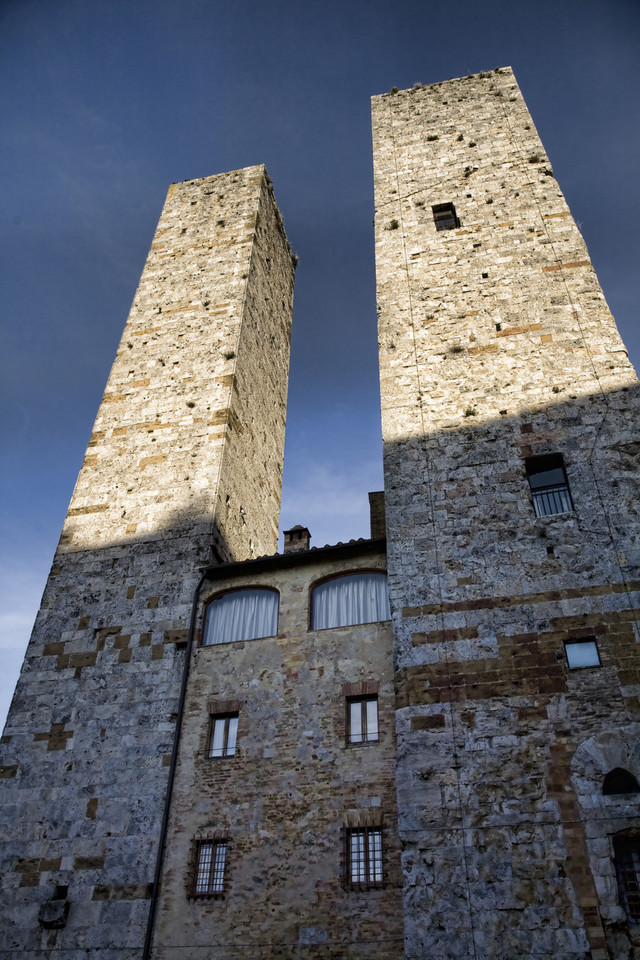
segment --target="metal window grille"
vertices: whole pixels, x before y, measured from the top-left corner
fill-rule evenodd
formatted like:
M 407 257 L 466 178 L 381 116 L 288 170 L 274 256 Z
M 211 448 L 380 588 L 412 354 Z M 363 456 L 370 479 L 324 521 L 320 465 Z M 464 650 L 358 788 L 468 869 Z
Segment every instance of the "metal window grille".
M 526 468 L 527 476 L 531 490 L 535 513 L 537 517 L 549 516 L 573 511 L 573 504 L 561 454 L 553 454 L 530 458 L 526 462 Z
M 239 717 L 238 713 L 224 715 L 212 716 L 211 721 L 211 729 L 209 751 L 209 757 L 214 758 L 226 757 L 235 755 L 236 749 L 238 722 Z
M 347 742 L 354 744 L 369 742 L 379 741 L 378 705 L 378 697 L 363 697 L 359 698 L 348 698 L 347 703 Z
M 201 840 L 196 842 L 196 857 L 194 878 L 191 892 L 193 896 L 214 896 L 224 893 L 224 876 L 227 848 L 227 841 Z
M 380 828 L 354 828 L 346 831 L 347 878 L 349 886 L 363 888 L 379 887 L 383 885 L 382 833 Z
M 456 214 L 454 203 L 437 204 L 432 207 L 434 220 L 437 231 L 451 230 L 460 227 L 460 222 Z
M 532 491 L 533 500 L 535 512 L 537 517 L 546 516 L 567 512 L 571 512 L 573 508 L 568 485 L 564 483 Z
M 640 922 L 640 838 L 614 838 L 615 865 L 621 904 L 624 908 L 630 920 L 634 922 Z

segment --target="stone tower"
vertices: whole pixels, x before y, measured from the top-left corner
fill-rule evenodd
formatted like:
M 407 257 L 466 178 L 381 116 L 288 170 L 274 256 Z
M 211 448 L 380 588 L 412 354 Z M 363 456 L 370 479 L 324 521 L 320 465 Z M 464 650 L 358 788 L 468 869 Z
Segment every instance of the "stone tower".
M 0 955 L 83 958 L 139 958 L 144 940 L 191 608 L 202 567 L 216 560 L 243 560 L 276 550 L 285 420 L 294 263 L 265 168 L 259 166 L 171 186 L 118 350 L 70 506 L 2 740 L 3 832 L 10 837 L 1 871 L 4 908 Z
M 640 542 L 638 538 L 638 384 L 576 227 L 510 69 L 373 98 L 377 280 L 389 578 L 394 627 L 397 702 L 399 827 L 403 853 L 406 954 L 407 958 L 640 957 L 637 911 L 619 892 L 623 847 L 635 844 L 640 795 L 609 787 L 640 780 L 640 638 L 635 620 L 640 608 Z

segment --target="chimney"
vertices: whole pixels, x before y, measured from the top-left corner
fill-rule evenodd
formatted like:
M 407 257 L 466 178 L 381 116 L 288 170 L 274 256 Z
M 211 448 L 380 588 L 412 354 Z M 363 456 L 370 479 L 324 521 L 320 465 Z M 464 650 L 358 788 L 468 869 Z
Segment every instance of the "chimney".
M 308 529 L 298 524 L 291 528 L 290 530 L 284 531 L 284 554 L 295 553 L 309 550 L 309 545 L 311 536 Z
M 386 538 L 385 502 L 384 499 L 384 491 L 378 491 L 376 492 L 369 492 L 370 518 L 370 533 L 371 539 Z

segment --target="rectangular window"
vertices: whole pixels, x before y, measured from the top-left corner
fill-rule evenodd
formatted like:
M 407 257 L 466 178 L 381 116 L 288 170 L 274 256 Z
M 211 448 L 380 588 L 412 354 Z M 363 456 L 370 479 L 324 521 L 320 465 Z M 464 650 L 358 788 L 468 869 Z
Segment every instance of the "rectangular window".
M 382 830 L 378 827 L 346 829 L 346 854 L 347 868 L 346 875 L 348 883 L 351 887 L 364 888 L 379 887 L 383 885 L 382 836 Z
M 209 752 L 209 757 L 214 758 L 228 757 L 235 755 L 236 749 L 238 722 L 239 717 L 238 713 L 227 714 L 211 717 L 211 728 Z
M 369 697 L 347 698 L 347 742 L 354 744 L 377 741 L 379 740 L 378 710 L 378 700 L 377 696 Z
M 640 838 L 626 837 L 614 837 L 614 857 L 620 900 L 631 922 L 640 922 Z
M 586 639 L 578 641 L 569 641 L 565 642 L 565 651 L 568 664 L 571 669 L 600 665 L 600 659 L 595 639 Z
M 526 468 L 527 476 L 531 490 L 536 517 L 548 516 L 573 511 L 573 505 L 566 475 L 562 456 L 557 454 L 526 459 Z
M 198 897 L 221 895 L 224 891 L 224 877 L 227 849 L 227 842 L 223 840 L 209 840 L 205 839 L 196 841 L 196 850 L 195 867 L 193 879 L 192 895 Z
M 432 206 L 432 208 L 435 225 L 437 231 L 451 230 L 460 227 L 460 222 L 456 214 L 455 208 L 453 203 L 445 203 Z

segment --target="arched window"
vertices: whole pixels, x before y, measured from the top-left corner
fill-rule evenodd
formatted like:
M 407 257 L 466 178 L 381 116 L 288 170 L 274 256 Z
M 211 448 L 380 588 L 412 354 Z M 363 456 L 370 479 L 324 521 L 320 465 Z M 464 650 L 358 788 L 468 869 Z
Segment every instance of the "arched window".
M 640 785 L 634 776 L 629 772 L 622 768 L 615 768 L 605 775 L 603 783 L 603 795 L 627 794 L 640 793 Z
M 239 589 L 226 593 L 214 599 L 207 607 L 203 633 L 203 644 L 208 645 L 235 642 L 273 636 L 277 634 L 279 597 L 277 591 L 267 588 Z
M 320 584 L 314 589 L 312 597 L 312 629 L 322 629 L 387 620 L 390 616 L 386 574 L 381 572 L 363 572 L 336 577 Z

